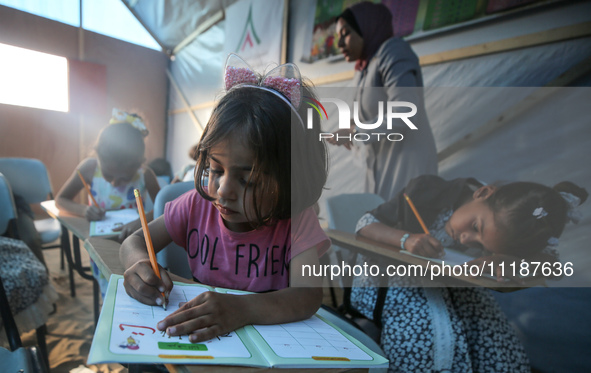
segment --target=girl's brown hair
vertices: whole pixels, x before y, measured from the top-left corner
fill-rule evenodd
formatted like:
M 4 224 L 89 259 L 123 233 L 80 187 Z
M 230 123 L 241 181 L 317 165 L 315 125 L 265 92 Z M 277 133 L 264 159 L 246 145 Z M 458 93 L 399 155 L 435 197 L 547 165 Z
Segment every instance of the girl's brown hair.
M 325 145 L 319 139 L 319 129 L 305 129 L 300 119 L 293 109 L 274 94 L 252 86 L 242 86 L 231 89 L 219 102 L 213 112 L 201 137 L 197 153 L 195 176 L 196 189 L 202 197 L 211 201 L 204 184 L 208 175 L 209 163 L 209 153 L 211 148 L 231 135 L 242 140 L 254 153 L 254 167 L 247 182 L 252 186 L 253 201 L 255 216 L 248 218 L 256 228 L 279 219 L 286 219 L 313 205 L 319 198 L 327 176 L 327 157 Z M 270 213 L 264 216 L 260 209 L 262 199 L 271 201 L 272 207 Z M 313 96 L 312 92 L 304 86 L 305 96 Z

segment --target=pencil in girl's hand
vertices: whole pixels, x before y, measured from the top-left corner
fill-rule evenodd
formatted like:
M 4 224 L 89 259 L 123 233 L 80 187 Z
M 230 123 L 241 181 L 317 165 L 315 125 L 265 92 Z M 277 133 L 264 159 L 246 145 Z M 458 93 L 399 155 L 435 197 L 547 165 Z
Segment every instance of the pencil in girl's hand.
M 409 205 L 416 217 L 421 226 L 425 233 L 426 234 L 430 234 L 430 233 L 422 219 L 413 203 L 409 197 L 406 193 L 403 193 L 404 196 Z
M 98 204 L 94 198 L 92 194 L 91 190 L 89 186 L 86 182 L 79 169 L 75 170 L 77 171 L 78 175 L 82 182 L 86 190 L 94 204 L 97 208 L 100 208 Z
M 134 189 L 134 193 L 136 200 L 137 205 L 140 219 L 146 243 L 151 265 L 156 275 L 161 279 L 161 276 L 158 265 L 155 252 L 153 246 L 150 233 L 148 229 L 147 222 L 141 196 L 138 189 Z M 166 310 L 166 297 L 164 293 L 161 293 L 163 297 L 163 309 Z

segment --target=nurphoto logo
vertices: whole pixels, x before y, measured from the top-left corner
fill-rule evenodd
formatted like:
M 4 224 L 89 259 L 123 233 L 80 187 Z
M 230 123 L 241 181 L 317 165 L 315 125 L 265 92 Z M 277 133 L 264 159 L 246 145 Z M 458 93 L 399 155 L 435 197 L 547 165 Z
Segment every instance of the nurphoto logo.
M 359 104 L 356 100 L 353 104 L 353 116 L 349 106 L 345 101 L 335 98 L 323 98 L 319 101 L 309 97 L 305 97 L 307 103 L 311 106 L 307 111 L 307 128 L 311 129 L 313 125 L 313 110 L 316 110 L 322 121 L 322 118 L 328 119 L 328 115 L 322 103 L 331 103 L 335 104 L 337 108 L 339 129 L 347 129 L 351 127 L 351 120 L 358 129 L 369 131 L 378 129 L 382 124 L 385 116 L 387 130 L 392 130 L 394 120 L 401 120 L 410 130 L 418 130 L 410 118 L 417 114 L 417 108 L 415 104 L 405 101 L 378 101 L 378 114 L 375 122 L 371 123 L 363 123 L 359 117 Z M 369 133 L 356 131 L 347 135 L 342 135 L 330 133 L 320 133 L 319 140 L 338 137 L 337 140 L 347 138 L 351 141 L 369 141 L 372 137 L 376 137 L 377 141 L 383 140 L 394 141 L 402 141 L 403 135 L 399 133 L 373 132 Z M 400 108 L 405 108 L 410 111 L 398 111 Z

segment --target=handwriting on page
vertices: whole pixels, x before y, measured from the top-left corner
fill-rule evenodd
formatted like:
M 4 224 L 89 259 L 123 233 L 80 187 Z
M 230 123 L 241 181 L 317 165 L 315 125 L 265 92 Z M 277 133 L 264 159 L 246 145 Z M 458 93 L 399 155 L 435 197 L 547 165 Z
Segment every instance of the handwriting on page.
M 190 286 L 175 285 L 170 294 L 168 306 L 165 312 L 162 307 L 145 305 L 128 296 L 123 285 L 123 279 L 119 279 L 117 289 L 109 349 L 114 354 L 160 355 L 199 358 L 208 359 L 218 357 L 251 357 L 250 353 L 235 332 L 229 333 L 201 343 L 195 344 L 190 342 L 187 335 L 172 337 L 156 328 L 157 323 L 176 310 L 184 303 L 207 290 L 208 289 Z

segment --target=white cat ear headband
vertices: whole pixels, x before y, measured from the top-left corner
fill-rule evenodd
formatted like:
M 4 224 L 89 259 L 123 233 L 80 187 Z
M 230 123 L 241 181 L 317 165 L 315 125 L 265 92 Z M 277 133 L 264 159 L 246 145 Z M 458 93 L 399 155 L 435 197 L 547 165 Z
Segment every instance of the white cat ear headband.
M 277 96 L 289 106 L 297 116 L 303 128 L 305 128 L 303 121 L 297 110 L 301 102 L 302 92 L 301 76 L 298 67 L 291 63 L 280 65 L 261 77 L 255 73 L 253 69 L 241 58 L 237 55 L 231 52 L 226 59 L 224 81 L 225 88 L 227 92 L 233 89 L 243 86 L 253 87 L 267 91 Z

